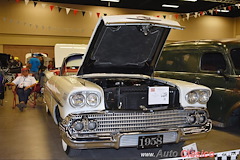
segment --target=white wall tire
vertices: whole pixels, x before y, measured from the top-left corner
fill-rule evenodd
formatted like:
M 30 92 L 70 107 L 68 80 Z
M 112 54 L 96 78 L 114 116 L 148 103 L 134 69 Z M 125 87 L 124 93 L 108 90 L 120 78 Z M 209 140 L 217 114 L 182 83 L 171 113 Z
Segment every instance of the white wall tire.
M 62 138 L 62 147 L 65 153 L 67 150 L 68 146 L 64 141 Z
M 79 155 L 81 151 L 82 150 L 73 149 L 69 146 L 68 146 L 64 140 L 62 138 L 62 147 L 67 156 L 72 157 L 74 157 L 79 156 Z
M 49 113 L 49 110 L 46 104 L 45 109 L 46 113 Z

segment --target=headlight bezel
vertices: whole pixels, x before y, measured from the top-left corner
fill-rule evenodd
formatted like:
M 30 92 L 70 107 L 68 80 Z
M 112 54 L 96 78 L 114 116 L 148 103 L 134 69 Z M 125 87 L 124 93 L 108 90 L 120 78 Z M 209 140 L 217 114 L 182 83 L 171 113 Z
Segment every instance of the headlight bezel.
M 78 92 L 71 94 L 71 96 L 69 98 L 69 102 L 72 107 L 76 108 L 80 108 L 84 107 L 86 103 L 86 99 L 84 95 L 80 92 Z M 82 96 L 83 97 L 83 101 L 82 104 L 78 105 L 76 105 L 74 101 L 74 97 L 76 97 L 77 96 Z
M 210 96 L 211 96 L 209 91 L 207 90 L 201 90 L 199 93 L 199 98 L 198 102 L 201 104 L 206 104 L 209 100 Z M 202 99 L 204 95 L 203 94 L 207 95 L 206 99 L 207 98 L 208 99 L 202 100 L 200 99 Z
M 87 107 L 96 108 L 101 102 L 101 96 L 100 96 L 101 94 L 99 92 L 95 91 L 80 91 L 78 92 L 72 93 L 69 97 L 69 101 L 70 105 L 74 108 L 80 108 Z M 84 100 L 81 105 L 78 105 L 74 104 L 73 100 L 74 101 L 75 100 L 73 98 L 78 95 L 82 95 L 84 98 Z M 91 95 L 95 95 L 97 97 L 97 101 L 95 105 L 91 105 L 88 103 L 87 102 L 87 98 Z
M 95 108 L 96 107 L 100 104 L 100 96 L 98 94 L 94 93 L 90 93 L 86 95 L 86 104 L 91 107 Z M 97 104 L 91 105 L 90 102 L 89 103 L 88 98 L 91 96 L 97 96 L 95 97 L 97 102 L 95 103 Z
M 198 90 L 192 90 L 187 93 L 185 97 L 186 101 L 190 104 L 197 104 L 195 103 L 203 104 L 207 104 L 208 100 L 209 101 L 211 94 L 212 93 L 208 90 L 200 89 Z M 193 95 L 197 96 L 195 98 L 195 100 L 190 100 L 193 99 Z

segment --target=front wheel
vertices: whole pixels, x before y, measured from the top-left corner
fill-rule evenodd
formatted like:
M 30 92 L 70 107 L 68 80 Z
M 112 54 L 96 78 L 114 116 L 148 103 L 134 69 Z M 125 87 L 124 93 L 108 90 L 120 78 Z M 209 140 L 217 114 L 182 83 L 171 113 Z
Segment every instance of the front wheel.
M 81 151 L 82 150 L 73 149 L 69 146 L 68 146 L 64 140 L 62 138 L 62 147 L 64 151 L 69 157 L 73 157 L 78 156 Z

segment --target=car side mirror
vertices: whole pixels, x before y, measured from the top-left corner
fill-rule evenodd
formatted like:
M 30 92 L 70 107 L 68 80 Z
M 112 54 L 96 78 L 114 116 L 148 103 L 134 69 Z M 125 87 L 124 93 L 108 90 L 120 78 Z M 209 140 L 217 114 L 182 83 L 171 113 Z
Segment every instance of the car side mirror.
M 217 74 L 224 77 L 226 81 L 227 80 L 228 82 L 229 78 L 226 74 L 225 74 L 223 69 L 219 69 L 218 71 L 217 69 Z

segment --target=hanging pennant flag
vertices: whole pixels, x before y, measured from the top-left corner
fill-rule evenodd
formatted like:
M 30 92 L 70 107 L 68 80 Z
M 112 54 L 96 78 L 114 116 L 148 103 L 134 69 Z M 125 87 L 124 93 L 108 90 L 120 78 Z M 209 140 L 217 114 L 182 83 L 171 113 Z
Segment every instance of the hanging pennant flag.
M 202 11 L 200 11 L 200 15 L 203 16 L 204 14 L 204 12 Z
M 89 12 L 90 18 L 92 16 L 92 12 Z
M 85 11 L 82 11 L 82 15 L 84 16 L 85 15 Z
M 163 18 L 166 19 L 166 15 L 163 15 Z
M 70 11 L 70 8 L 66 8 L 66 14 L 68 15 Z
M 195 12 L 194 15 L 195 18 L 197 18 L 198 14 L 198 12 Z
M 175 13 L 175 17 L 177 20 L 179 15 L 177 13 L 176 15 Z
M 155 16 L 159 18 L 160 16 L 159 15 Z
M 209 13 L 212 15 L 213 15 L 213 9 L 208 11 L 210 12 Z
M 228 6 L 228 10 L 231 11 L 232 9 L 232 7 L 230 6 Z
M 29 1 L 30 0 L 25 0 L 25 5 L 28 5 Z
M 100 17 L 100 13 L 96 13 L 98 18 Z
M 219 14 L 218 13 L 217 9 L 214 10 L 215 14 Z
M 106 12 L 105 14 L 104 12 L 104 16 L 107 16 Z
M 240 8 L 240 4 L 235 4 L 235 7 L 236 5 L 239 10 Z
M 38 2 L 34 2 L 34 7 L 36 7 L 37 3 Z
M 73 11 L 75 16 L 78 12 L 79 11 L 75 9 Z
M 62 8 L 60 7 L 58 7 L 58 12 L 61 12 Z
M 17 3 L 21 1 L 20 0 L 16 0 Z
M 50 5 L 50 9 L 51 11 L 55 8 L 54 7 L 53 5 Z
M 190 16 L 190 13 L 187 13 L 186 15 L 186 19 L 189 20 Z
M 43 3 L 42 2 L 42 7 L 45 8 L 47 4 Z

